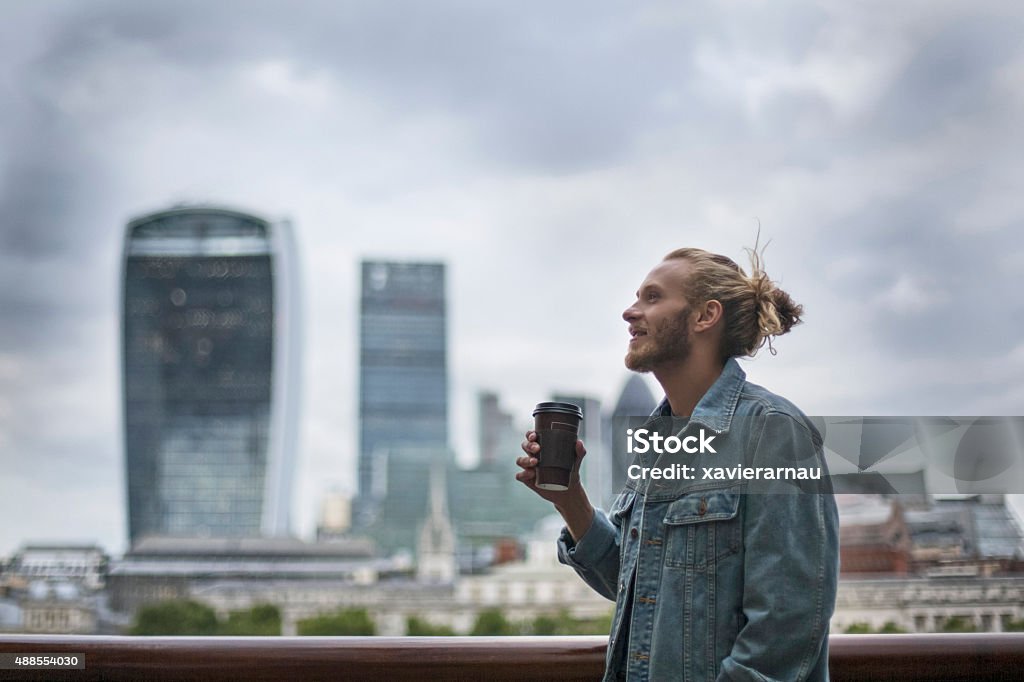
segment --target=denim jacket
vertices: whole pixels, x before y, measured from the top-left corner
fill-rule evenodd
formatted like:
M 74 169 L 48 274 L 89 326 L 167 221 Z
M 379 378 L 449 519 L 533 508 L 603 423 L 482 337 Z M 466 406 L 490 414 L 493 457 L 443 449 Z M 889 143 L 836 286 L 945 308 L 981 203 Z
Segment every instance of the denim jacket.
M 660 456 L 695 466 L 696 480 L 630 480 L 607 514 L 597 509 L 590 529 L 575 544 L 565 528 L 558 541 L 559 560 L 572 567 L 598 593 L 617 602 L 607 652 L 605 680 L 767 681 L 828 680 L 828 624 L 834 608 L 838 573 L 838 515 L 829 489 L 820 434 L 802 412 L 787 400 L 748 382 L 736 359 L 729 359 L 718 379 L 698 403 L 684 430 L 712 429 L 715 453 Z M 822 482 L 811 488 L 764 481 L 701 480 L 702 468 L 797 464 L 820 467 Z M 672 415 L 666 399 L 651 417 Z M 652 455 L 633 461 L 650 466 Z

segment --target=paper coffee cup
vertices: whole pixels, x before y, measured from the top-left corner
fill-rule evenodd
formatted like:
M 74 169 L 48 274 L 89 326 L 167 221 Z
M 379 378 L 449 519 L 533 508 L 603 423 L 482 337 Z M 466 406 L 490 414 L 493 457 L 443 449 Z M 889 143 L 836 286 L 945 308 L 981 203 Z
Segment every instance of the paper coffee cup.
M 554 491 L 567 491 L 576 457 L 576 445 L 579 427 L 583 414 L 580 407 L 572 403 L 556 402 L 540 402 L 533 412 L 540 451 L 537 456 L 538 461 L 535 484 L 540 489 Z

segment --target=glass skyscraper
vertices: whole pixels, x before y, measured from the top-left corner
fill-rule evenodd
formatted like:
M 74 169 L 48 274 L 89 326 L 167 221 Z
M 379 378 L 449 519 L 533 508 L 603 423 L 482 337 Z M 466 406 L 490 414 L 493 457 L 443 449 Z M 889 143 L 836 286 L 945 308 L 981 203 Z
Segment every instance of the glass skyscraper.
M 146 536 L 233 537 L 287 534 L 295 450 L 298 366 L 298 334 L 296 276 L 290 226 L 227 209 L 203 207 L 180 207 L 135 219 L 128 224 L 124 249 L 122 341 L 125 447 L 127 473 L 129 537 L 133 544 Z
M 606 420 L 604 444 L 609 454 L 608 460 L 611 467 L 611 484 L 610 495 L 614 495 L 622 491 L 626 484 L 628 467 L 632 462 L 632 456 L 627 453 L 625 428 L 614 428 L 625 424 L 624 419 L 630 417 L 642 417 L 650 415 L 659 403 L 641 374 L 632 373 L 627 380 L 611 413 Z M 606 505 L 611 501 L 607 500 Z
M 360 425 L 358 480 L 361 512 L 365 515 L 386 495 L 396 493 L 387 489 L 387 457 L 389 449 L 410 446 L 425 452 L 432 448 L 446 448 L 448 444 L 448 408 L 445 267 L 442 263 L 363 261 L 361 269 L 359 421 Z

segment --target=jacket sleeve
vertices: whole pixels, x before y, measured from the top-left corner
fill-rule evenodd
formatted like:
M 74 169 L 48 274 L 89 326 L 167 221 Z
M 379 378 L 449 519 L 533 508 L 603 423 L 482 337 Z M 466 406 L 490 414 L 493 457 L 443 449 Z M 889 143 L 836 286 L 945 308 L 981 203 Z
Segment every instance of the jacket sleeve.
M 573 568 L 580 577 L 592 588 L 607 599 L 615 601 L 617 595 L 620 564 L 620 549 L 621 527 L 624 517 L 628 517 L 636 493 L 628 492 L 620 495 L 612 509 L 611 514 L 607 514 L 596 508 L 590 529 L 575 543 L 567 529 L 563 527 L 557 543 L 558 557 L 560 562 Z
M 749 490 L 744 497 L 743 533 L 745 553 L 742 607 L 745 621 L 717 679 L 721 682 L 827 679 L 828 624 L 834 609 L 838 574 L 838 516 L 824 460 L 820 437 L 806 421 L 787 414 L 770 413 L 765 419 L 754 453 L 754 466 L 821 467 L 821 481 L 805 482 L 777 481 Z

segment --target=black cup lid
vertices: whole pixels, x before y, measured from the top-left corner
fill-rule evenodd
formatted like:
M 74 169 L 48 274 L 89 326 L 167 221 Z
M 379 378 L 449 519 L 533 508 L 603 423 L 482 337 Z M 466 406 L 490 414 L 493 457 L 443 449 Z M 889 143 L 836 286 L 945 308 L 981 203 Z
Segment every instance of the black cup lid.
M 561 402 L 542 402 L 537 404 L 532 414 L 534 417 L 539 413 L 557 413 L 573 415 L 581 419 L 583 415 L 582 409 L 577 405 L 571 403 Z

